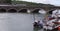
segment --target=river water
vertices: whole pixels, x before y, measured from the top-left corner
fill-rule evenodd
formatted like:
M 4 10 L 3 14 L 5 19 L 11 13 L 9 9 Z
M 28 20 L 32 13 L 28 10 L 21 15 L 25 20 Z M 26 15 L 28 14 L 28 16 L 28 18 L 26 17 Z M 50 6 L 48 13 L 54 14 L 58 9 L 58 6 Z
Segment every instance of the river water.
M 33 31 L 33 26 L 34 18 L 32 14 L 28 14 L 20 13 L 0 13 L 0 31 Z

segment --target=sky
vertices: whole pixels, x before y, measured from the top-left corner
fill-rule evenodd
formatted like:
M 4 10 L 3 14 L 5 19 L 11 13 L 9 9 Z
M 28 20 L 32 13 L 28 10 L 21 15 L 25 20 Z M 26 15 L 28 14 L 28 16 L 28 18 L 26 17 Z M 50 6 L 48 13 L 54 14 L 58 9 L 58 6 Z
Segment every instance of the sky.
M 39 3 L 50 4 L 57 6 L 60 6 L 60 0 L 18 0 L 21 1 L 25 1 L 32 2 Z

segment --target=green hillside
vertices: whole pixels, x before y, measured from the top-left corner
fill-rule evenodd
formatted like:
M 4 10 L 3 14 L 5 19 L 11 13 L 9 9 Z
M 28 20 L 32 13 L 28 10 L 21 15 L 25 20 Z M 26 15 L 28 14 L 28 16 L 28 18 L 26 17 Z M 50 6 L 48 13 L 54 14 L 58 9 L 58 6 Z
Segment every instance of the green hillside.
M 25 4 L 31 6 L 44 6 L 42 7 L 46 6 L 50 7 L 51 6 L 55 6 L 53 5 L 48 4 L 36 3 L 31 2 L 21 1 L 12 1 L 13 4 Z
M 10 5 L 12 1 L 10 0 L 4 0 L 7 2 L 5 3 L 10 3 Z
M 12 1 L 13 4 L 25 4 L 30 5 L 34 5 L 35 6 L 40 4 L 36 3 L 35 3 L 23 1 Z

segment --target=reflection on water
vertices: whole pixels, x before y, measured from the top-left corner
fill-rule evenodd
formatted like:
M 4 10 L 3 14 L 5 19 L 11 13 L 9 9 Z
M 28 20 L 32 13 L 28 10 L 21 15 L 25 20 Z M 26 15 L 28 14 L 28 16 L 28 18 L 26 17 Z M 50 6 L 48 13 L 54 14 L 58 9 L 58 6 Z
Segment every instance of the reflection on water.
M 0 13 L 0 31 L 33 31 L 33 26 L 32 21 L 33 23 L 33 17 L 31 16 L 34 16 L 30 14 L 26 14 L 16 13 Z

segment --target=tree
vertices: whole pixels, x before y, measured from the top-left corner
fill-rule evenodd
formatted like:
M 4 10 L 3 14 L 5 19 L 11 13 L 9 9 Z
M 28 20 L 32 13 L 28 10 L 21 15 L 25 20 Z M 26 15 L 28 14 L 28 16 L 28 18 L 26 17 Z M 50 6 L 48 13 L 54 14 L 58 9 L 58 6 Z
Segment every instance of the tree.
M 8 2 L 6 3 L 11 3 L 11 0 L 5 0 Z

